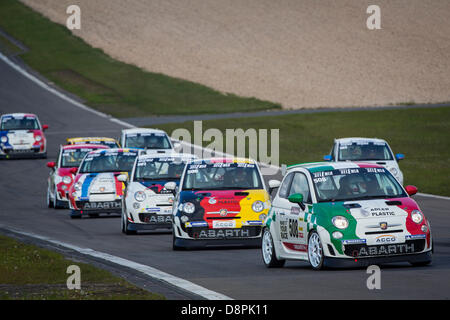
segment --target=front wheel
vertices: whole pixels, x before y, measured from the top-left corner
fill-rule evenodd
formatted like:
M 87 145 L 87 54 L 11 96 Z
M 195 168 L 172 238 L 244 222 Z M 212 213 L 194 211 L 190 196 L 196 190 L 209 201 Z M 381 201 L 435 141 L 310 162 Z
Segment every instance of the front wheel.
M 283 267 L 285 263 L 285 260 L 280 260 L 276 258 L 276 257 L 273 240 L 272 236 L 269 229 L 265 228 L 264 231 L 262 239 L 262 245 L 261 247 L 262 251 L 262 255 L 264 263 L 268 268 L 281 267 Z
M 123 211 L 122 214 L 122 232 L 127 235 L 136 235 L 137 233 L 137 231 L 133 230 L 128 230 L 128 220 L 125 213 Z
M 314 270 L 319 270 L 323 268 L 324 260 L 324 253 L 322 245 L 319 234 L 315 231 L 312 231 L 309 237 L 308 242 L 308 259 L 310 264 Z
M 53 201 L 51 199 L 49 188 L 50 189 L 48 186 L 47 193 L 47 204 L 48 208 L 53 208 Z

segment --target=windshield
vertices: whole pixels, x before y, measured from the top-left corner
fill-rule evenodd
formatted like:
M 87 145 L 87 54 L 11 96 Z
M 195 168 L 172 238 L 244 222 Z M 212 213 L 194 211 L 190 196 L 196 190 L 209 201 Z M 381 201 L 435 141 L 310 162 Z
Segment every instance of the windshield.
M 61 156 L 61 167 L 67 168 L 70 167 L 78 167 L 86 154 L 91 151 L 93 151 L 93 149 L 82 148 L 80 149 L 69 149 L 63 150 L 63 152 Z
M 80 167 L 80 173 L 87 173 L 110 172 L 131 172 L 137 153 L 133 152 L 106 152 L 104 153 L 96 153 L 88 154 L 82 163 Z
M 119 146 L 117 142 L 113 140 L 81 140 L 77 141 L 71 141 L 70 145 L 71 144 L 75 145 L 86 144 L 100 145 L 107 146 L 110 148 L 119 148 Z
M 189 164 L 187 169 L 182 188 L 192 190 L 215 190 L 238 189 L 263 189 L 263 187 L 258 170 L 255 164 L 243 163 L 221 163 Z
M 33 117 L 6 117 L 2 118 L 1 126 L 1 130 L 36 130 L 40 129 L 37 120 Z
M 165 149 L 170 149 L 172 148 L 168 138 L 166 134 L 162 133 L 155 133 L 153 134 L 130 134 L 126 136 L 125 147 L 130 148 Z
M 344 161 L 348 160 L 351 161 L 377 160 L 393 160 L 392 155 L 386 143 L 382 142 L 359 142 L 357 143 L 339 144 L 339 150 L 338 161 Z
M 312 173 L 318 202 L 340 201 L 345 201 L 378 198 L 389 198 L 406 197 L 405 193 L 395 178 L 385 168 L 352 168 L 350 169 L 344 169 L 328 171 L 324 171 Z
M 134 176 L 135 180 L 178 180 L 181 176 L 185 167 L 185 163 L 181 159 L 173 158 L 165 157 L 167 158 L 142 158 L 138 159 Z

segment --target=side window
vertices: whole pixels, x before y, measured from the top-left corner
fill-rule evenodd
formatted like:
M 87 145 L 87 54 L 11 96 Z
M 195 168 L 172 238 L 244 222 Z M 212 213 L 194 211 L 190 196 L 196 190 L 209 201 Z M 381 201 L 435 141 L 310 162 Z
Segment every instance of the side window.
M 287 198 L 288 196 L 288 191 L 290 187 L 293 176 L 294 178 L 294 173 L 289 173 L 283 181 L 279 189 L 279 194 L 278 192 L 279 197 L 283 198 Z
M 296 172 L 294 178 L 293 178 L 289 193 L 289 196 L 293 194 L 302 194 L 303 196 L 304 202 L 309 203 L 311 203 L 311 196 L 308 181 L 305 175 L 302 173 Z

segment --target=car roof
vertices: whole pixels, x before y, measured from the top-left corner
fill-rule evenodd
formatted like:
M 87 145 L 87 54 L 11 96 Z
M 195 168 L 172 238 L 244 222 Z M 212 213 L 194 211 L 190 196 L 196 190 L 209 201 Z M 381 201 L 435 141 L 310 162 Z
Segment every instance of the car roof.
M 386 141 L 382 139 L 376 138 L 355 137 L 354 137 L 346 137 L 348 138 L 343 138 L 335 139 L 335 142 L 342 144 L 358 143 L 371 142 L 386 143 Z
M 291 165 L 287 167 L 287 171 L 294 169 L 303 168 L 307 170 L 312 173 L 314 172 L 327 171 L 335 170 L 340 169 L 363 168 L 383 168 L 383 166 L 376 164 L 360 162 L 356 163 L 347 161 L 345 162 L 321 162 L 303 163 Z
M 98 144 L 76 144 L 74 145 L 63 145 L 62 148 L 63 150 L 76 149 L 109 149 L 109 147 L 104 145 Z
M 142 154 L 144 153 L 139 154 L 138 158 L 141 159 L 161 158 L 168 158 L 175 157 L 185 159 L 194 159 L 198 158 L 196 156 L 192 154 L 182 153 L 173 152 L 171 153 L 158 153 Z
M 164 131 L 159 129 L 151 128 L 133 128 L 131 129 L 124 129 L 123 128 L 122 133 L 128 134 L 136 133 L 161 133 L 168 134 Z
M 36 118 L 38 117 L 34 114 L 28 113 L 11 113 L 7 114 L 4 114 L 0 116 L 3 117 L 14 117 L 12 118 L 19 117 L 32 117 Z
M 244 163 L 253 164 L 257 163 L 252 159 L 246 158 L 241 158 L 221 157 L 223 158 L 217 157 L 212 157 L 214 158 L 210 158 L 196 159 L 190 162 L 192 164 L 197 164 L 209 162 L 210 163 Z
M 98 149 L 88 153 L 91 154 L 98 153 L 105 154 L 109 153 L 126 152 L 135 152 L 137 155 L 139 151 L 139 149 L 133 148 L 107 148 L 105 149 Z
M 67 138 L 67 141 L 74 141 L 72 142 L 79 141 L 102 141 L 100 140 L 108 141 L 112 141 L 117 142 L 117 140 L 113 138 L 107 137 L 76 137 L 72 138 Z

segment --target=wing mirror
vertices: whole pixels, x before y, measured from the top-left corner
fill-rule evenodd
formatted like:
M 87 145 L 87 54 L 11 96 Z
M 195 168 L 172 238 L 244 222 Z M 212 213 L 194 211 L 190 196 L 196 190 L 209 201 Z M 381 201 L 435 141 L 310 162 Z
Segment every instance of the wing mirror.
M 268 185 L 269 183 L 269 194 L 271 194 L 273 190 L 279 187 L 281 183 L 279 180 L 269 180 Z
M 54 162 L 47 162 L 46 166 L 47 166 L 48 168 L 55 169 L 56 165 L 56 163 Z
M 179 151 L 181 148 L 181 143 L 179 142 L 175 142 L 173 143 L 174 149 L 174 150 Z
M 71 174 L 72 173 L 74 175 L 76 175 L 78 170 L 78 168 L 76 167 L 74 167 L 69 170 Z
M 409 196 L 415 195 L 418 191 L 418 188 L 412 185 L 407 185 L 405 188 L 405 189 Z
M 292 203 L 296 203 L 300 206 L 302 210 L 305 210 L 305 206 L 303 202 L 303 195 L 298 193 L 299 194 L 293 194 L 288 197 L 288 200 Z
M 399 153 L 395 155 L 397 161 L 403 160 L 405 157 L 405 155 L 400 153 Z
M 44 131 L 48 129 L 49 127 L 49 126 L 45 124 L 42 126 L 42 130 Z
M 332 161 L 332 156 L 330 155 L 325 155 L 323 158 L 324 161 Z
M 175 195 L 176 191 L 176 188 L 177 186 L 175 182 L 171 181 L 172 182 L 168 182 L 164 185 L 165 189 L 169 190 L 170 191 Z
M 120 182 L 126 183 L 128 180 L 128 179 L 127 175 L 123 174 L 119 174 L 121 175 L 117 176 L 117 180 Z

